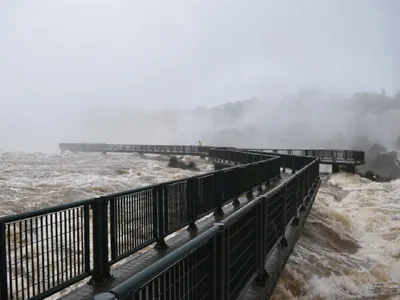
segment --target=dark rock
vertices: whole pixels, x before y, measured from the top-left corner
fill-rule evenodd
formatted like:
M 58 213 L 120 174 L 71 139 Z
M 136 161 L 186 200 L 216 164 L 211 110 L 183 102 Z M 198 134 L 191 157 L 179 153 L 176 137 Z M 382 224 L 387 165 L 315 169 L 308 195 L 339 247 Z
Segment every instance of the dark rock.
M 125 175 L 129 173 L 129 169 L 119 169 L 114 172 L 118 175 Z
M 168 166 L 172 168 L 180 168 L 186 170 L 184 169 L 198 170 L 196 165 L 195 162 L 191 161 L 187 164 L 181 159 L 175 156 L 171 156 L 169 160 Z
M 168 166 L 171 167 L 175 168 L 179 168 L 180 166 L 179 162 L 181 161 L 175 156 L 171 156 L 169 160 Z
M 191 170 L 198 170 L 196 163 L 192 161 L 191 161 L 187 164 L 187 168 Z
M 396 151 L 387 152 L 387 149 L 383 146 L 377 143 L 375 143 L 370 146 L 366 152 L 366 164 L 362 166 L 356 167 L 356 173 L 371 180 L 379 182 L 384 182 L 400 178 L 400 169 L 398 164 L 397 153 Z
M 369 170 L 364 173 L 360 172 L 357 172 L 357 174 L 372 181 L 377 182 L 389 182 L 394 179 L 393 178 L 389 176 L 380 176 L 379 174 L 375 174 L 370 170 Z
M 185 162 L 181 160 L 179 160 L 179 168 L 183 169 L 187 169 L 187 166 Z
M 400 178 L 400 170 L 395 157 L 393 157 L 393 155 L 389 153 L 383 153 L 378 155 L 373 159 L 369 165 L 370 165 L 375 174 L 379 175 L 382 177 L 397 179 Z
M 364 176 L 362 176 L 373 181 L 377 180 L 376 179 L 376 177 L 374 173 L 370 170 L 366 171 L 368 172 L 365 172 Z

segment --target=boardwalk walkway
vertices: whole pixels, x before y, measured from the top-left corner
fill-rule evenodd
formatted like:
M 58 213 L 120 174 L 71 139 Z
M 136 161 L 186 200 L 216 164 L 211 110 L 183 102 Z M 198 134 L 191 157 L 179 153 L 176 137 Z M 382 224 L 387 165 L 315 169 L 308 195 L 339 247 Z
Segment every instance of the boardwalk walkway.
M 5 267 L 0 269 L 0 299 L 44 299 L 53 295 L 60 299 L 91 299 L 100 292 L 105 299 L 125 299 L 133 294 L 137 299 L 152 300 L 161 296 L 170 299 L 212 299 L 217 300 L 242 299 L 242 292 L 252 296 L 270 294 L 295 244 L 310 210 L 320 183 L 319 170 L 321 157 L 330 157 L 333 161 L 341 158 L 352 162 L 354 166 L 364 161 L 364 153 L 350 150 L 288 150 L 284 153 L 228 148 L 189 146 L 93 144 L 61 144 L 60 149 L 87 152 L 133 152 L 170 155 L 196 155 L 229 167 L 204 174 L 125 191 L 91 199 L 87 199 L 0 218 L 0 265 Z M 247 288 L 250 283 L 263 284 L 261 291 L 253 287 Z M 192 231 L 186 231 L 187 225 Z
M 108 284 L 100 287 L 95 287 L 91 285 L 85 284 L 75 289 L 71 292 L 59 298 L 62 300 L 92 300 L 95 295 L 99 293 L 108 291 L 119 284 L 141 271 L 188 242 L 190 240 L 212 227 L 215 222 L 218 222 L 230 215 L 247 204 L 247 200 L 246 197 L 239 197 L 240 205 L 235 206 L 230 203 L 223 207 L 224 215 L 223 217 L 217 217 L 212 214 L 205 217 L 197 223 L 198 231 L 194 233 L 183 229 L 179 233 L 175 233 L 166 241 L 169 246 L 169 248 L 165 250 L 160 250 L 154 249 L 152 245 L 141 251 L 132 255 L 112 267 L 111 272 L 116 278 Z M 261 193 L 263 194 L 287 180 L 290 176 L 290 175 L 283 173 L 281 179 L 271 183 L 269 187 L 265 187 Z M 256 196 L 261 194 L 255 191 L 252 195 Z
M 169 145 L 139 145 L 131 144 L 79 143 L 60 143 L 59 146 L 60 150 L 65 151 L 92 152 L 115 153 L 134 153 L 132 152 L 172 155 L 186 155 L 209 156 L 210 151 L 214 147 L 206 146 Z M 262 153 L 266 155 L 278 155 L 282 157 L 286 157 L 294 155 L 303 156 L 320 157 L 320 164 L 355 166 L 365 164 L 365 155 L 363 151 L 351 150 L 321 149 L 266 149 L 223 147 L 217 147 L 220 149 L 249 152 L 255 152 Z

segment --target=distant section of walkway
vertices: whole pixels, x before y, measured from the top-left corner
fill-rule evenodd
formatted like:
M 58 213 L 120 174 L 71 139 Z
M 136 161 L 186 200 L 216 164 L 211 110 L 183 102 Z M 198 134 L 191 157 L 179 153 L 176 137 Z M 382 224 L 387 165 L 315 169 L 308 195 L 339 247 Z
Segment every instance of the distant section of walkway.
M 149 145 L 93 143 L 60 143 L 59 147 L 61 151 L 95 152 L 110 153 L 114 152 L 121 153 L 131 153 L 135 152 L 142 153 L 165 154 L 172 155 L 174 154 L 187 155 L 208 156 L 211 149 L 217 149 L 236 150 L 250 152 L 262 152 L 266 154 L 285 156 L 286 155 L 308 156 L 320 158 L 320 164 L 340 165 L 349 166 L 355 166 L 365 164 L 365 154 L 363 151 L 353 150 L 329 149 L 284 149 L 246 148 L 224 147 L 199 146 L 187 145 Z

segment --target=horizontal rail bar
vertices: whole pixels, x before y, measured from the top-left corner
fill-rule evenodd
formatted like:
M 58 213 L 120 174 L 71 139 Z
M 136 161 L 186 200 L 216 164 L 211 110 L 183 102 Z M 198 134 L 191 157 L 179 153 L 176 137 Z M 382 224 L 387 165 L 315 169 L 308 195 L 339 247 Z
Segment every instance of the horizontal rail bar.
M 303 205 L 309 205 L 302 200 L 307 198 L 311 192 L 315 195 L 319 180 L 319 157 L 302 167 L 299 171 L 288 180 L 275 187 L 263 195 L 259 196 L 220 222 L 215 223 L 213 227 L 144 270 L 110 290 L 109 293 L 99 295 L 94 299 L 136 299 L 136 297 L 149 300 L 155 297 L 152 292 L 157 285 L 159 296 L 168 290 L 180 290 L 180 280 L 184 280 L 188 290 L 197 290 L 200 298 L 206 294 L 209 299 L 235 299 L 253 277 L 253 273 L 257 273 L 257 280 L 262 281 L 265 277 L 264 265 L 269 253 L 280 243 L 285 245 L 285 234 L 287 226 L 298 217 L 299 211 Z M 201 252 L 208 251 L 207 256 L 215 260 L 215 265 L 205 265 L 200 269 L 195 268 L 189 273 L 181 273 L 177 274 L 174 268 L 179 265 L 176 270 L 181 270 L 183 261 L 190 256 L 198 257 Z M 204 268 L 208 269 L 206 273 L 213 276 L 212 286 L 205 290 L 198 287 L 195 278 L 199 272 L 204 272 Z M 161 287 L 157 284 L 163 280 L 161 276 L 166 276 L 168 275 L 170 285 Z M 278 235 L 270 236 L 268 228 L 272 228 L 279 225 Z M 213 238 L 213 247 L 204 249 L 204 245 Z M 307 187 L 297 191 L 298 184 L 302 182 Z M 214 297 L 209 296 L 210 291 L 214 291 Z M 278 211 L 278 220 L 274 217 Z M 293 210 L 286 210 L 291 206 Z M 278 200 L 273 203 L 273 199 Z M 289 189 L 293 192 L 288 193 Z
M 154 274 L 158 274 L 174 265 L 177 261 L 181 260 L 197 249 L 200 246 L 209 240 L 217 234 L 220 230 L 219 226 L 214 226 L 209 229 L 197 237 L 196 237 L 174 251 L 164 257 L 150 266 L 124 282 L 109 291 L 114 294 L 119 299 L 127 295 L 132 291 L 132 287 L 139 287 L 145 284 L 154 278 Z

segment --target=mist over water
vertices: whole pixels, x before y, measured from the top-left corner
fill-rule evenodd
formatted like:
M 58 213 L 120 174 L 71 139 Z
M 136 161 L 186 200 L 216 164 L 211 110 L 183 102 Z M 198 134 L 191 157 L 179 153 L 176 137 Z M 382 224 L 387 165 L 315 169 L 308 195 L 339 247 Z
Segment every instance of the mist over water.
M 167 167 L 169 160 L 169 156 L 130 154 L 79 154 L 67 153 L 54 155 L 41 153 L 18 153 L 0 152 L 0 216 L 25 212 L 65 203 L 97 197 L 112 193 L 130 190 L 170 180 L 183 178 L 212 171 L 214 166 L 202 159 L 183 157 L 184 162 L 194 161 L 199 171 L 177 169 Z M 30 265 L 44 259 L 41 263 L 47 266 L 54 264 L 45 253 L 44 248 L 53 247 L 53 243 L 46 230 L 46 238 L 40 238 L 37 230 L 33 238 L 38 248 L 34 247 L 36 251 L 24 246 L 30 235 L 23 235 L 26 230 L 27 223 L 22 222 L 6 232 L 17 238 L 10 237 L 8 246 L 10 261 L 22 261 L 25 268 L 18 270 L 19 276 L 13 278 L 9 291 L 18 292 L 17 299 L 25 299 L 28 290 L 27 285 L 32 275 L 32 268 L 29 273 Z M 58 258 L 65 254 L 67 248 L 75 256 L 81 255 L 77 240 L 72 240 L 69 234 L 69 243 L 65 242 L 65 247 L 59 246 L 55 252 Z M 56 299 L 74 289 L 78 286 L 86 284 L 87 280 L 69 287 L 49 298 Z M 75 260 L 69 261 L 68 268 L 75 271 L 83 265 Z M 74 227 L 83 226 L 74 218 L 69 218 L 69 222 L 60 223 Z M 45 221 L 58 223 L 53 216 L 47 220 L 48 214 Z M 32 227 L 38 226 L 37 219 L 33 223 Z M 31 296 L 33 292 L 33 287 L 30 283 Z M 42 270 L 47 273 L 49 269 L 47 267 Z M 58 214 L 59 222 L 63 214 Z M 40 219 L 40 227 L 45 219 Z M 25 280 L 25 290 L 21 287 Z M 53 236 L 53 228 L 49 234 Z M 79 213 L 74 210 L 73 215 Z M 46 274 L 40 276 L 47 278 Z M 13 251 L 14 247 L 19 251 Z
M 371 0 L 283 1 L 203 1 L 196 3 L 175 0 L 153 4 L 143 1 L 122 1 L 112 4 L 105 1 L 38 1 L 33 2 L 8 2 L 0 5 L 0 130 L 0 148 L 9 151 L 26 151 L 55 152 L 59 141 L 138 143 L 196 143 L 201 138 L 210 143 L 262 145 L 272 147 L 292 147 L 342 145 L 333 138 L 341 133 L 347 140 L 357 134 L 371 134 L 389 143 L 395 134 L 391 129 L 399 126 L 399 110 L 387 111 L 380 116 L 381 127 L 376 128 L 377 111 L 366 112 L 349 100 L 357 92 L 381 93 L 382 87 L 388 97 L 397 93 L 400 74 L 399 20 L 397 16 L 400 6 L 398 0 L 378 1 Z M 221 112 L 205 113 L 202 108 L 255 97 L 266 103 L 249 107 L 236 118 L 226 118 Z M 227 128 L 243 131 L 239 137 L 234 134 L 211 136 Z
M 203 144 L 246 147 L 285 148 L 355 148 L 359 138 L 367 138 L 392 150 L 400 133 L 400 63 L 399 20 L 400 2 L 396 0 L 378 1 L 371 0 L 281 1 L 251 0 L 185 2 L 176 0 L 151 3 L 143 1 L 51 1 L 40 0 L 32 2 L 13 1 L 0 3 L 0 215 L 11 214 L 156 183 L 164 180 L 189 176 L 197 173 L 166 168 L 167 159 L 158 155 L 149 159 L 136 155 L 58 154 L 58 142 L 96 142 L 142 144 L 197 144 L 200 139 Z M 373 183 L 355 176 L 339 174 L 325 177 L 304 232 L 291 257 L 275 292 L 274 299 L 398 299 L 400 259 L 400 182 Z M 198 160 L 201 173 L 210 170 L 210 166 Z
M 375 183 L 355 175 L 341 173 L 333 175 L 322 175 L 322 184 L 302 234 L 283 272 L 272 299 L 399 299 L 400 291 L 400 180 L 384 183 Z M 185 158 L 195 161 L 200 170 L 196 171 L 167 168 L 168 157 L 156 155 L 118 154 L 89 154 L 69 153 L 53 155 L 37 153 L 16 153 L 2 152 L 0 156 L 0 215 L 13 214 L 31 210 L 134 188 L 211 171 L 213 167 L 201 158 Z M 60 294 L 55 295 L 50 298 L 55 299 L 77 287 L 71 286 Z M 325 172 L 327 168 L 322 167 L 320 171 Z
M 0 188 L 2 192 L 0 196 L 0 216 L 23 212 L 73 201 L 97 197 L 102 195 L 134 189 L 159 183 L 164 181 L 192 176 L 199 173 L 195 171 L 167 168 L 169 158 L 167 156 L 131 154 L 103 155 L 96 153 L 90 154 L 68 153 L 53 155 L 38 153 L 16 153 L 0 152 Z M 202 172 L 213 170 L 212 166 L 198 158 L 192 158 Z
M 304 230 L 287 264 L 275 291 L 273 299 L 400 299 L 400 180 L 387 183 L 374 183 L 354 175 L 344 174 L 336 174 L 331 176 L 325 176 Z

